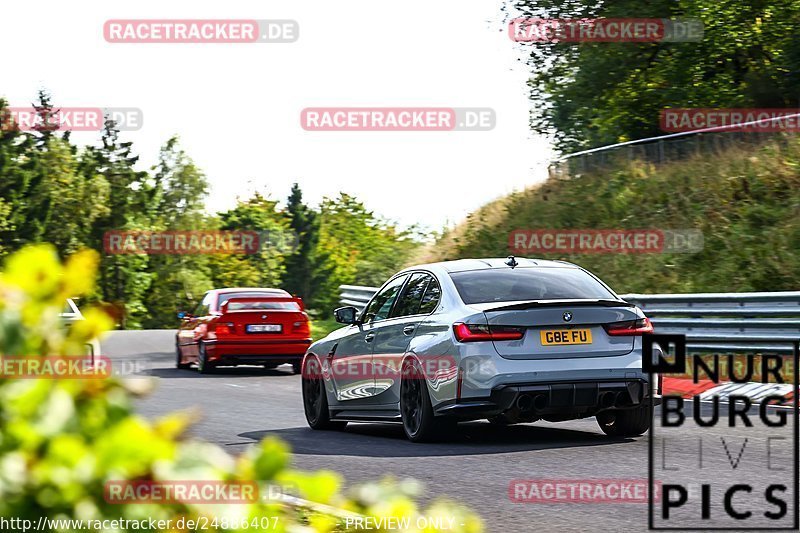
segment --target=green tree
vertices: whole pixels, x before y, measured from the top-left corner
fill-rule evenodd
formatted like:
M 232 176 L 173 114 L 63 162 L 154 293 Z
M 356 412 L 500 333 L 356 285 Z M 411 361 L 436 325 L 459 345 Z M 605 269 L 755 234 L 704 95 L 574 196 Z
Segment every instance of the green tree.
M 106 215 L 108 211 L 107 205 L 109 194 L 108 182 L 101 176 L 96 174 L 83 175 L 78 170 L 79 164 L 68 142 L 51 136 L 39 150 L 34 167 L 37 186 L 26 198 L 32 211 L 37 214 L 40 232 L 37 239 L 55 244 L 62 253 L 71 253 L 84 246 L 89 242 L 93 223 L 98 217 Z
M 319 211 L 304 204 L 299 184 L 294 186 L 284 212 L 266 195 L 257 194 L 215 217 L 204 212 L 209 185 L 203 173 L 180 146 L 177 138 L 170 138 L 160 150 L 158 162 L 150 171 L 138 170 L 133 144 L 122 140 L 113 121 L 106 120 L 99 145 L 79 148 L 55 128 L 41 128 L 37 131 L 20 131 L 2 111 L 8 105 L 0 98 L 0 116 L 4 117 L 0 134 L 0 256 L 30 243 L 52 242 L 63 255 L 87 246 L 101 252 L 98 287 L 86 299 L 106 302 L 116 310 L 115 320 L 124 328 L 159 328 L 175 326 L 175 310 L 193 308 L 204 291 L 215 286 L 283 286 L 322 311 L 337 305 L 339 284 L 358 282 L 376 285 L 405 263 L 417 245 L 415 236 L 372 214 L 361 202 L 346 194 L 325 201 Z M 216 229 L 250 231 L 258 235 L 261 246 L 248 255 L 159 255 L 115 254 L 104 249 L 104 237 L 111 231 L 168 231 Z M 56 112 L 48 92 L 40 91 L 35 108 L 44 120 Z
M 219 255 L 212 258 L 215 284 L 220 287 L 251 286 L 260 287 L 281 287 L 286 270 L 285 261 L 286 251 L 285 244 L 291 242 L 289 223 L 285 214 L 277 210 L 277 202 L 256 192 L 252 197 L 246 200 L 240 200 L 235 208 L 219 214 L 221 230 L 236 230 L 256 233 L 260 242 L 257 250 L 247 254 Z
M 665 43 L 553 43 L 529 44 L 532 77 L 530 81 L 531 97 L 536 104 L 531 126 L 538 132 L 554 135 L 557 148 L 565 152 L 662 134 L 659 123 L 660 111 L 667 107 L 713 108 L 735 107 L 778 108 L 800 106 L 800 41 L 796 37 L 796 28 L 800 22 L 800 3 L 793 0 L 758 0 L 746 3 L 726 0 L 654 0 L 644 3 L 637 0 L 582 1 L 540 0 L 517 0 L 514 7 L 524 17 L 566 18 L 697 18 L 705 25 L 701 42 Z
M 108 213 L 98 218 L 93 225 L 90 246 L 97 250 L 103 250 L 105 236 L 110 232 L 150 228 L 151 222 L 147 208 L 147 194 L 152 184 L 147 172 L 135 169 L 139 157 L 133 154 L 132 142 L 121 142 L 115 122 L 108 119 L 104 124 L 100 146 L 87 148 L 81 167 L 83 173 L 102 175 L 109 184 Z M 148 268 L 149 257 L 142 255 L 106 254 L 102 258 L 100 266 L 99 292 L 102 299 L 113 304 L 117 310 L 122 327 L 138 327 L 147 312 L 143 299 L 154 275 Z
M 32 223 L 32 217 L 27 199 L 34 186 L 34 174 L 31 170 L 28 160 L 33 141 L 32 137 L 20 131 L 13 123 L 8 110 L 8 104 L 4 99 L 0 99 L 0 202 L 3 206 L 0 227 L 0 253 L 19 248 L 22 244 L 33 241 L 39 231 L 36 225 Z
M 287 201 L 286 211 L 290 219 L 290 227 L 296 236 L 297 249 L 286 258 L 286 273 L 284 281 L 284 288 L 288 291 L 301 297 L 306 301 L 312 301 L 314 290 L 320 281 L 318 271 L 315 267 L 318 263 L 315 253 L 319 240 L 319 218 L 316 212 L 304 203 L 302 197 L 302 192 L 298 184 L 294 183 Z
M 147 200 L 151 220 L 157 225 L 169 229 L 190 229 L 194 224 L 203 224 L 205 203 L 209 189 L 208 182 L 204 174 L 180 146 L 178 137 L 171 137 L 160 150 L 158 163 L 153 167 L 152 182 Z
M 206 177 L 179 145 L 177 136 L 167 141 L 160 151 L 158 164 L 152 169 L 152 180 L 148 185 L 146 193 L 146 212 L 151 225 L 149 229 L 157 231 L 176 230 L 206 230 L 215 228 L 218 222 L 204 213 L 204 203 L 208 193 L 208 183 Z M 208 257 L 203 255 L 150 255 L 148 259 L 148 267 L 154 278 L 143 297 L 148 312 L 142 319 L 142 326 L 146 328 L 157 328 L 175 324 L 175 311 L 193 307 L 201 294 L 212 287 L 211 270 Z
M 0 231 L 0 240 L 5 248 L 13 250 L 25 244 L 45 240 L 57 244 L 61 253 L 69 253 L 89 243 L 94 222 L 108 214 L 109 187 L 104 177 L 85 165 L 85 161 L 91 158 L 86 151 L 81 151 L 69 142 L 68 131 L 60 136 L 55 135 L 58 127 L 38 126 L 29 132 L 21 131 L 11 115 L 4 112 L 8 104 L 0 99 L 0 111 L 3 117 L 0 145 L 0 196 L 6 206 L 7 218 Z M 32 106 L 43 122 L 53 123 L 52 117 L 57 111 L 52 104 L 50 94 L 41 89 L 38 95 L 38 102 Z
M 376 216 L 354 197 L 343 192 L 335 199 L 324 198 L 320 211 L 320 236 L 316 254 L 326 259 L 321 266 L 327 270 L 327 275 L 314 300 L 315 307 L 321 310 L 328 310 L 338 306 L 339 285 L 356 283 L 366 285 L 379 285 L 408 261 L 420 244 L 411 232 L 399 229 L 391 223 Z
M 13 229 L 9 221 L 9 217 L 11 210 L 11 206 L 4 199 L 0 197 L 0 234 L 9 231 Z M 0 237 L 0 257 L 5 256 L 6 250 L 3 244 L 3 241 Z
M 44 89 L 40 89 L 37 94 L 37 102 L 32 104 L 32 106 L 40 122 L 32 128 L 37 145 L 41 148 L 46 146 L 51 139 L 57 138 L 56 133 L 61 128 L 58 124 L 58 115 L 60 111 L 53 105 L 51 93 Z M 62 140 L 69 142 L 69 131 L 64 131 Z

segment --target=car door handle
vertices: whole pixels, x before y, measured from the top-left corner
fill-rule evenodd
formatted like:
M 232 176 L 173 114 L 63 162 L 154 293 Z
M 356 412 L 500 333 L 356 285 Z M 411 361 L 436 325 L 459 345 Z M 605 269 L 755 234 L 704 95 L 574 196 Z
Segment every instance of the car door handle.
M 408 325 L 403 328 L 403 331 L 404 335 L 410 335 L 414 332 L 415 326 L 413 325 Z
M 365 342 L 369 343 L 370 342 L 374 339 L 375 335 L 374 333 L 368 333 L 364 338 Z

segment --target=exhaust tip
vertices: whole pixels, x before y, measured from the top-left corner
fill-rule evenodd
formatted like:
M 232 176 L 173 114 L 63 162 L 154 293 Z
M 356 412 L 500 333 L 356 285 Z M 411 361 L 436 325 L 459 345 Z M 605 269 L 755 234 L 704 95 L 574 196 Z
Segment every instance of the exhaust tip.
M 516 405 L 519 410 L 524 412 L 532 410 L 535 404 L 533 399 L 530 395 L 524 394 L 519 396 L 516 402 Z
M 543 394 L 540 394 L 534 397 L 533 403 L 535 410 L 542 410 L 547 407 L 548 401 L 547 397 Z
M 620 407 L 630 405 L 631 403 L 630 399 L 626 397 L 624 393 L 618 393 L 616 396 L 615 402 L 615 406 Z
M 600 398 L 600 403 L 601 407 L 606 408 L 612 407 L 615 403 L 617 396 L 614 392 L 609 391 L 602 394 Z

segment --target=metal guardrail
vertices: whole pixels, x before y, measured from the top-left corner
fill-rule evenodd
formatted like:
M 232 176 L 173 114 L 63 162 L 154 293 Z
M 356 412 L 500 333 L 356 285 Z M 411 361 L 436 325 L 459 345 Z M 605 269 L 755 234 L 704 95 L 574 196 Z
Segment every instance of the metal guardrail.
M 638 306 L 651 318 L 657 333 L 686 335 L 688 348 L 693 351 L 728 351 L 792 353 L 792 346 L 788 343 L 800 340 L 800 291 L 780 292 L 661 294 L 650 295 L 638 294 L 621 295 L 623 299 Z M 379 288 L 348 285 L 341 285 L 340 290 L 340 302 L 344 305 L 352 305 L 362 310 Z M 737 345 L 736 340 L 749 343 Z
M 781 292 L 664 294 L 651 295 L 631 294 L 621 296 L 626 300 L 640 307 L 651 319 L 658 333 L 686 334 L 688 347 L 697 351 L 723 351 L 727 350 L 784 352 L 791 353 L 793 346 L 786 344 L 800 339 L 800 291 Z M 736 340 L 754 343 L 745 345 L 737 345 Z
M 340 303 L 343 305 L 350 305 L 362 310 L 379 288 L 377 287 L 373 287 L 346 285 L 342 285 L 338 288 L 340 289 Z
M 769 125 L 782 119 L 776 118 L 766 118 L 747 122 L 707 128 L 627 141 L 580 151 L 563 156 L 551 162 L 548 168 L 549 177 L 553 179 L 569 179 L 572 175 L 592 171 L 602 170 L 610 166 L 637 159 L 656 164 L 660 164 L 685 160 L 692 155 L 698 156 L 702 154 L 719 153 L 734 147 L 743 147 L 747 149 L 773 139 L 785 139 L 796 135 L 792 131 L 781 129 L 774 131 L 741 131 L 743 127 Z M 788 114 L 782 118 L 799 117 L 800 114 Z

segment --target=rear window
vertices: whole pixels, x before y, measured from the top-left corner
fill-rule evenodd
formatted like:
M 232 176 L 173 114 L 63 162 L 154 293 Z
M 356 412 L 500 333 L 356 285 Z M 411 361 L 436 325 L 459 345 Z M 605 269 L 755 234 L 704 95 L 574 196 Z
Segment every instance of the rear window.
M 451 277 L 462 300 L 467 304 L 532 300 L 575 299 L 607 299 L 616 297 L 594 278 L 582 270 L 574 268 L 539 268 L 491 269 L 451 273 Z
M 263 291 L 259 292 L 255 291 L 247 291 L 245 292 L 238 292 L 220 293 L 218 297 L 218 307 L 220 307 L 227 301 L 232 298 L 243 298 L 266 297 L 288 297 L 286 293 L 280 292 L 269 292 Z
M 276 301 L 269 302 L 232 302 L 227 306 L 228 311 L 232 311 L 248 309 L 257 310 L 290 310 L 299 311 L 300 307 L 298 303 L 293 301 L 280 302 Z

